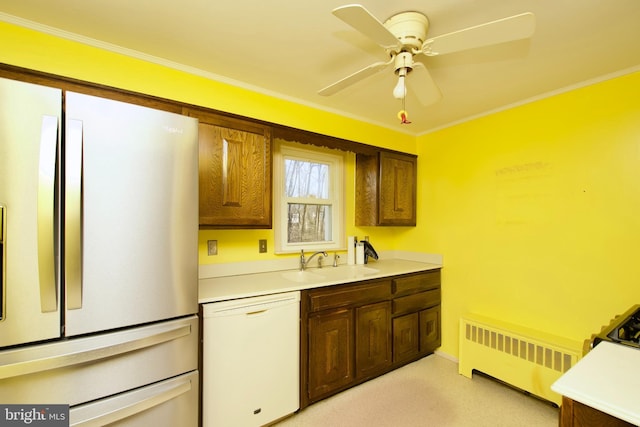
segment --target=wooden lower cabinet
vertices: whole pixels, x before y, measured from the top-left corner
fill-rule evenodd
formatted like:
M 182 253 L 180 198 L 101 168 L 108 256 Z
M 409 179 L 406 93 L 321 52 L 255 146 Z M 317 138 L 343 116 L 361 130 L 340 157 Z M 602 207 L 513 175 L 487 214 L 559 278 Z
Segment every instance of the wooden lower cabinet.
M 308 382 L 309 398 L 312 400 L 343 387 L 352 382 L 354 377 L 353 360 L 353 321 L 352 310 L 346 309 L 339 309 L 320 313 L 309 317 L 308 331 L 309 335 L 309 378 Z
M 431 271 L 349 284 L 331 286 L 303 291 L 301 305 L 301 408 L 423 357 L 433 352 L 440 344 L 440 270 Z
M 630 427 L 634 425 L 571 399 L 564 396 L 561 404 L 559 427 Z
M 400 362 L 408 360 L 419 354 L 419 313 L 411 313 L 393 319 L 393 339 L 394 349 L 393 356 L 394 362 Z
M 440 305 L 427 309 L 419 311 L 419 332 L 420 336 L 419 340 L 420 352 L 424 354 L 431 353 L 441 345 L 441 326 L 440 322 L 441 314 Z
M 391 365 L 391 336 L 390 321 L 391 305 L 389 301 L 384 301 L 379 303 L 366 305 L 355 309 L 356 324 L 356 340 L 355 351 L 357 376 L 363 378 L 387 368 Z
M 441 344 L 440 333 L 440 307 L 438 306 L 412 313 L 393 318 L 393 361 L 398 363 L 414 359 L 431 353 Z
M 309 347 L 309 365 L 308 388 L 309 399 L 313 401 L 334 391 L 339 390 L 350 384 L 357 378 L 365 378 L 387 369 L 391 364 L 390 301 L 367 305 L 354 309 L 345 309 L 329 310 L 310 316 L 308 321 Z M 353 326 L 355 316 L 355 331 Z

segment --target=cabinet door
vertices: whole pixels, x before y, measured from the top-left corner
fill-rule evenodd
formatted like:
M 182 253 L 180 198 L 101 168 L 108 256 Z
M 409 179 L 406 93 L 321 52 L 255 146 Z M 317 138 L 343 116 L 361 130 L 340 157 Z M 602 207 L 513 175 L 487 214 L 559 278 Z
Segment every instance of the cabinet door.
M 322 312 L 309 317 L 308 333 L 309 341 L 309 358 L 308 387 L 309 399 L 313 400 L 350 383 L 354 379 L 353 358 L 353 311 L 349 309 L 339 309 Z
M 189 109 L 186 114 L 199 118 L 199 211 L 200 225 L 218 228 L 271 228 L 271 131 L 269 127 L 247 121 L 224 117 Z
M 394 362 L 401 362 L 416 357 L 419 353 L 419 313 L 416 312 L 402 316 L 393 319 L 393 354 Z
M 357 154 L 356 159 L 356 196 L 355 223 L 359 226 L 416 226 L 416 214 L 417 160 L 416 156 L 393 152 L 382 151 L 375 155 Z
M 419 316 L 420 352 L 424 354 L 432 352 L 441 345 L 440 326 L 440 306 L 436 306 L 425 310 L 420 311 Z
M 365 377 L 381 370 L 387 367 L 391 364 L 391 344 L 390 321 L 390 311 L 391 305 L 389 301 L 377 303 L 356 308 L 356 368 L 358 377 Z
M 405 225 L 416 226 L 416 205 L 415 201 L 416 195 L 416 157 L 386 152 L 380 152 L 380 184 L 378 221 L 379 225 Z

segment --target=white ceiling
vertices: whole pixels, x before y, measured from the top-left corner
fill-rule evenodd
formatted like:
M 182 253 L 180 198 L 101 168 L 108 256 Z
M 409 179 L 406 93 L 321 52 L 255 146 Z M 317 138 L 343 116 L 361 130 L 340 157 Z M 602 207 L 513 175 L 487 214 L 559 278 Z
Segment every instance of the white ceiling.
M 429 0 L 362 0 L 362 4 L 382 22 L 397 12 L 410 10 L 423 12 L 430 20 L 429 37 L 528 11 L 536 15 L 536 32 L 530 39 L 436 57 L 421 57 L 443 94 L 442 101 L 424 108 L 409 94 L 405 104 L 412 124 L 401 125 L 397 117 L 402 104 L 390 94 L 396 82 L 391 70 L 375 75 L 330 97 L 317 95 L 318 90 L 372 63 L 387 60 L 383 49 L 333 15 L 331 9 L 349 3 L 342 0 L 237 0 L 231 1 L 209 0 L 0 0 L 0 19 L 48 31 L 50 27 L 111 45 L 132 50 L 196 73 L 261 92 L 416 135 L 522 102 L 640 69 L 640 0 Z

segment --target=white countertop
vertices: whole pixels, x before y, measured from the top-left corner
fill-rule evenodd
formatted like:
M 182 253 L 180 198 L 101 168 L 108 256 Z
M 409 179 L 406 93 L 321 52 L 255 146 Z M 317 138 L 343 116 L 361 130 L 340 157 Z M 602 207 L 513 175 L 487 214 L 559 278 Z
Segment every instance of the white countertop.
M 552 390 L 576 401 L 618 418 L 636 425 L 640 425 L 640 375 L 638 371 L 640 364 L 640 350 L 623 345 L 602 341 L 588 353 L 552 385 Z
M 437 264 L 399 259 L 383 259 L 364 265 L 341 265 L 337 267 L 327 266 L 321 269 L 315 268 L 309 268 L 302 274 L 297 270 L 274 271 L 221 277 L 203 278 L 199 279 L 199 303 L 207 303 L 263 295 L 307 289 L 331 285 L 361 281 L 441 268 L 442 264 Z

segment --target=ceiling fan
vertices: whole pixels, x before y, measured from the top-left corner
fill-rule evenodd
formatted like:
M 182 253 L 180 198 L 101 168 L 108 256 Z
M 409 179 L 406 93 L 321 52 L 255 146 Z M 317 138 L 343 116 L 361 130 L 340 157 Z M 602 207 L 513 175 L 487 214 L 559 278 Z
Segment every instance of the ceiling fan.
M 429 21 L 423 13 L 413 11 L 398 13 L 382 23 L 360 4 L 352 4 L 335 8 L 332 13 L 349 25 L 371 39 L 383 48 L 389 56 L 389 60 L 372 64 L 322 89 L 318 93 L 325 96 L 333 95 L 351 85 L 388 68 L 392 68 L 398 76 L 398 82 L 393 91 L 394 98 L 404 99 L 406 91 L 405 79 L 409 73 L 417 77 L 411 80 L 411 89 L 421 104 L 426 106 L 436 102 L 443 96 L 423 63 L 413 60 L 416 55 L 436 56 L 531 37 L 535 28 L 535 16 L 529 12 L 524 13 L 489 22 L 427 39 Z

